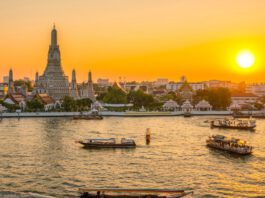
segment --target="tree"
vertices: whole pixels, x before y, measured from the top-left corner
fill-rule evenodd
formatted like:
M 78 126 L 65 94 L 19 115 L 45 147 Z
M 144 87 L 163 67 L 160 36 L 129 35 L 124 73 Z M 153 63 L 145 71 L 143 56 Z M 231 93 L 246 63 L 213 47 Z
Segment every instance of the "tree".
M 221 88 L 211 88 L 203 90 L 197 90 L 196 93 L 193 98 L 195 104 L 204 99 L 205 100 L 209 102 L 213 107 L 213 109 L 220 110 L 226 110 L 226 109 L 231 103 L 231 94 L 229 90 L 230 89 L 219 87 Z
M 42 111 L 44 109 L 44 105 L 42 103 L 39 99 L 34 99 L 30 101 L 27 101 L 27 109 L 25 110 L 30 111 Z
M 84 111 L 90 109 L 90 107 L 92 103 L 91 99 L 87 98 L 83 98 L 85 99 L 80 99 L 75 101 L 76 103 L 76 107 L 78 111 Z
M 77 108 L 76 103 L 73 97 L 67 96 L 66 95 L 63 99 L 62 106 L 64 110 L 68 112 L 71 111 L 75 111 Z
M 32 91 L 33 89 L 33 87 L 30 81 L 26 81 L 21 79 L 19 80 L 15 80 L 14 82 L 14 86 L 19 86 L 26 85 L 28 90 L 28 91 Z
M 127 94 L 122 90 L 117 87 L 109 87 L 107 92 L 105 96 L 103 98 L 103 102 L 107 103 L 116 104 L 123 104 L 127 103 Z
M 147 107 L 151 105 L 154 101 L 154 100 L 153 96 L 149 94 L 145 94 L 142 90 L 138 90 L 136 91 L 132 91 L 128 94 L 127 99 L 129 102 L 134 104 L 134 106 L 138 108 L 143 106 Z

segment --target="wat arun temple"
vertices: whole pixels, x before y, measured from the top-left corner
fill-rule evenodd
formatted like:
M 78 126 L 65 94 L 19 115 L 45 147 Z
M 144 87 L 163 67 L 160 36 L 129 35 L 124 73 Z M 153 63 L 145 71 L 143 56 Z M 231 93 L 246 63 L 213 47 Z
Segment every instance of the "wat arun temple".
M 43 75 L 39 76 L 36 72 L 35 81 L 35 86 L 33 92 L 40 94 L 46 93 L 55 100 L 59 100 L 66 96 L 70 96 L 76 99 L 89 98 L 93 101 L 95 101 L 95 98 L 93 89 L 92 76 L 90 71 L 88 75 L 88 79 L 87 83 L 83 83 L 78 89 L 76 78 L 76 73 L 74 69 L 72 72 L 72 81 L 73 82 L 69 83 L 68 76 L 65 75 L 61 64 L 61 56 L 59 46 L 57 42 L 57 31 L 54 25 L 51 34 L 51 42 L 49 48 L 47 65 L 43 74 Z

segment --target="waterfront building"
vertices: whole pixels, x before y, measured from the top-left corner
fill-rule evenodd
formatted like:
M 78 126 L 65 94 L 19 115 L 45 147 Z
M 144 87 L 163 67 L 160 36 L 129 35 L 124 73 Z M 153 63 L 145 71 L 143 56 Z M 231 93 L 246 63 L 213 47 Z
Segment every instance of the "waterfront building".
M 46 93 L 50 96 L 55 100 L 58 100 L 65 96 L 71 95 L 70 94 L 68 78 L 64 73 L 63 68 L 62 70 L 60 51 L 59 46 L 57 43 L 57 31 L 54 26 L 51 33 L 51 42 L 49 47 L 48 56 L 48 60 L 46 68 L 43 74 L 43 75 L 38 78 L 37 83 L 36 92 L 39 93 Z
M 57 106 L 61 107 L 61 105 L 59 101 L 53 101 L 55 100 L 46 93 L 44 93 L 40 94 L 38 93 L 32 98 L 35 99 L 41 102 L 44 106 L 44 110 L 47 111 L 51 110 Z
M 211 111 L 212 110 L 212 106 L 209 102 L 205 100 L 201 100 L 200 102 L 195 105 L 195 109 L 198 111 Z
M 181 105 L 181 110 L 185 112 L 191 112 L 193 109 L 193 105 L 189 102 L 191 101 L 187 100 Z
M 179 110 L 179 106 L 180 107 L 177 102 L 170 99 L 171 100 L 166 101 L 163 105 L 163 109 L 167 111 L 174 111 Z
M 26 100 L 25 96 L 20 93 L 11 93 L 7 94 L 4 100 L 5 103 L 13 105 L 18 105 L 21 109 L 25 109 L 26 105 Z

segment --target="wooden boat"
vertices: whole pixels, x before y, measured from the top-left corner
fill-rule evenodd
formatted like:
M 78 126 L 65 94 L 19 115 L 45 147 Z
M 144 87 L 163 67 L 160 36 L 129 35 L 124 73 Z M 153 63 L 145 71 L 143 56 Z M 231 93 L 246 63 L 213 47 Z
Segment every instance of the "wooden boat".
M 113 189 L 105 188 L 85 188 L 83 189 L 79 189 L 80 194 L 81 192 L 80 198 L 131 198 L 170 198 L 178 198 L 186 196 L 193 193 L 192 191 L 186 192 L 185 190 L 169 189 L 127 189 L 111 188 Z
M 248 145 L 247 145 L 246 141 L 234 138 L 229 138 L 222 135 L 212 135 L 214 136 L 210 136 L 206 141 L 207 146 L 221 150 L 229 151 L 230 152 L 242 155 L 247 155 L 252 153 L 252 151 L 253 147 Z
M 222 128 L 239 129 L 248 129 L 246 130 L 254 129 L 256 126 L 256 121 L 252 119 L 230 119 L 224 118 L 226 119 L 222 119 L 212 120 L 211 123 L 211 127 L 213 128 L 217 127 L 218 128 Z
M 96 139 L 88 139 L 84 141 L 78 141 L 76 142 L 81 144 L 86 148 L 135 148 L 136 146 L 136 144 L 134 140 L 129 138 L 122 138 L 118 144 L 115 138 L 98 138 Z

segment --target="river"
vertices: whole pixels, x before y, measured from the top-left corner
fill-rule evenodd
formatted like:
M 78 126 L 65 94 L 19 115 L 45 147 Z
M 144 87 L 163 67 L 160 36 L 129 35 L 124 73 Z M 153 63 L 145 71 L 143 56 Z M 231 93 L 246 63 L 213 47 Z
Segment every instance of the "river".
M 257 120 L 256 132 L 234 130 L 212 129 L 204 121 L 214 117 L 201 116 L 188 118 L 178 117 L 152 117 L 138 118 L 108 117 L 103 120 L 73 120 L 69 118 L 43 118 L 3 119 L 0 124 L 0 198 L 8 192 L 30 192 L 59 197 L 72 197 L 77 195 L 78 187 L 113 187 L 136 188 L 190 188 L 194 190 L 194 197 L 265 197 L 265 120 Z M 252 155 L 243 157 L 216 150 L 210 149 L 205 146 L 205 141 L 210 134 L 220 134 L 242 138 L 246 140 L 255 147 Z M 134 149 L 106 149 L 86 150 L 74 141 L 93 137 L 113 137 L 117 138 L 126 137 L 134 138 L 138 147 Z M 151 145 L 145 145 L 145 128 L 151 128 Z

